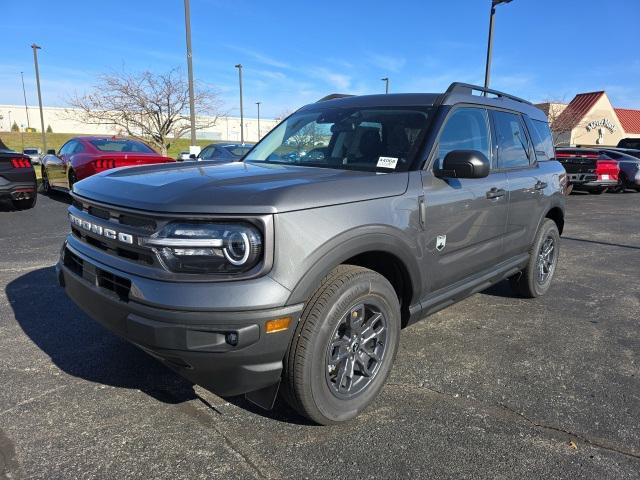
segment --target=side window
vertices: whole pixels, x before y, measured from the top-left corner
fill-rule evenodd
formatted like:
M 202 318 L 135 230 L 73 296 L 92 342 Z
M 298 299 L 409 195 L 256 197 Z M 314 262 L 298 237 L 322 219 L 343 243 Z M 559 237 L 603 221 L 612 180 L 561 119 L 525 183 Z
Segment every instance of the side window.
M 84 147 L 82 143 L 80 142 L 75 142 L 75 145 L 73 149 L 70 153 L 70 154 L 74 154 L 79 153 L 84 151 Z
M 493 116 L 495 125 L 496 137 L 496 141 L 498 148 L 498 168 L 516 168 L 529 166 L 529 142 L 519 115 L 500 111 L 494 111 Z
M 205 160 L 207 160 L 211 158 L 214 150 L 214 147 L 206 147 L 200 154 L 200 159 Z
M 75 146 L 76 143 L 73 139 L 62 146 L 59 152 L 60 155 L 66 155 L 71 154 Z
M 537 160 L 540 161 L 550 160 L 555 158 L 555 151 L 554 151 L 552 135 L 549 127 L 547 123 L 539 120 L 533 120 L 525 116 L 525 120 L 531 137 L 534 144 L 535 155 Z
M 489 130 L 488 115 L 486 110 L 479 108 L 459 108 L 450 115 L 441 131 L 438 143 L 438 154 L 434 164 L 434 169 L 438 169 L 442 168 L 442 163 L 446 155 L 450 152 L 456 150 L 475 150 L 481 152 L 489 159 L 491 159 L 490 150 Z

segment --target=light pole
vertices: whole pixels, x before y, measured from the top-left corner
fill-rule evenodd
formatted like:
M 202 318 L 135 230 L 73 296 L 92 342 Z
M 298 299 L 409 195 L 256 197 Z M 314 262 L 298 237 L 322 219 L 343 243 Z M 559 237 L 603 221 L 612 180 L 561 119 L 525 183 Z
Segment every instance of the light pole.
M 387 77 L 385 77 L 380 80 L 385 82 L 385 94 L 388 94 L 389 92 L 389 78 Z
M 30 129 L 30 124 L 28 108 L 27 103 L 25 86 L 24 81 L 24 72 L 19 72 L 21 73 L 22 85 L 24 101 L 25 105 L 25 109 L 27 121 L 27 128 Z
M 191 37 L 190 14 L 190 0 L 184 0 L 185 18 L 186 43 L 187 53 L 188 80 L 189 90 L 190 125 L 191 140 L 190 153 L 197 155 L 199 152 L 196 143 L 195 114 L 194 97 L 193 75 L 192 56 Z
M 35 43 L 30 46 L 33 50 L 36 79 L 38 97 L 40 117 L 41 123 L 41 131 L 43 148 L 43 152 L 46 153 L 47 151 L 46 136 L 44 124 L 42 101 L 40 83 L 38 61 L 37 50 L 42 48 Z
M 238 64 L 234 67 L 238 69 L 239 77 L 239 84 L 240 106 L 240 126 L 241 144 L 244 144 L 244 128 L 243 105 L 243 96 L 242 73 L 242 64 Z
M 258 135 L 258 141 L 259 141 L 261 137 L 260 122 L 260 107 L 261 103 L 259 100 L 257 103 L 256 101 L 257 109 L 257 117 Z
M 494 23 L 495 7 L 500 4 L 505 3 L 509 3 L 513 0 L 492 0 L 491 6 L 490 17 L 489 29 L 488 42 L 486 64 L 485 76 L 485 80 L 484 87 L 489 89 L 490 77 L 491 61 L 492 57 L 493 41 L 493 33 Z

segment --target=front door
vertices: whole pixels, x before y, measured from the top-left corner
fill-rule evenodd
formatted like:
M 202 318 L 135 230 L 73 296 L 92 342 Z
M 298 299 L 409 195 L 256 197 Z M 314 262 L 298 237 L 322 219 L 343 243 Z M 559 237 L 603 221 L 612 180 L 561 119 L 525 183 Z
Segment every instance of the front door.
M 507 176 L 504 172 L 495 171 L 488 113 L 484 108 L 461 107 L 452 110 L 442 127 L 432 162 L 423 172 L 424 199 L 426 216 L 424 220 L 425 236 L 425 258 L 430 293 L 463 280 L 475 273 L 488 269 L 501 261 L 503 257 L 503 240 L 506 230 L 508 207 Z M 435 174 L 447 153 L 454 150 L 475 150 L 484 154 L 492 163 L 492 169 L 488 177 L 476 179 L 438 178 Z

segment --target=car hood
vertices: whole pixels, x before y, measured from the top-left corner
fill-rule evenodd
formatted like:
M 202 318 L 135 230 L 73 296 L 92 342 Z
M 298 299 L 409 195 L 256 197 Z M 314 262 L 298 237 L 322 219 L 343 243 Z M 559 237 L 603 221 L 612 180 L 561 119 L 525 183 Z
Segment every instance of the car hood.
M 206 162 L 194 162 L 187 164 L 181 163 L 144 166 L 111 170 L 85 179 L 74 185 L 74 193 L 88 199 L 116 206 L 166 213 L 261 214 L 292 211 L 400 195 L 407 191 L 408 173 L 389 173 L 363 172 L 324 168 L 240 162 L 217 164 Z

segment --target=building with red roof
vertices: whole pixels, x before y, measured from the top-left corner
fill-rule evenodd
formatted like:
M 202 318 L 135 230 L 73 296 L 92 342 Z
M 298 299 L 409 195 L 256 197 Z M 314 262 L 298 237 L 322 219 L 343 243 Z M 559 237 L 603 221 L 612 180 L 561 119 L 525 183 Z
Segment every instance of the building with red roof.
M 614 108 L 604 90 L 577 94 L 569 104 L 555 103 L 546 103 L 537 105 L 547 114 L 556 146 L 573 146 L 577 145 L 592 146 L 600 145 L 605 146 L 616 146 L 622 138 L 640 138 L 640 110 L 619 108 Z

